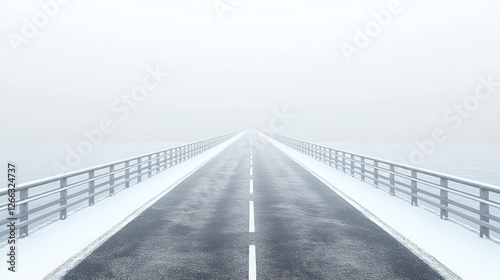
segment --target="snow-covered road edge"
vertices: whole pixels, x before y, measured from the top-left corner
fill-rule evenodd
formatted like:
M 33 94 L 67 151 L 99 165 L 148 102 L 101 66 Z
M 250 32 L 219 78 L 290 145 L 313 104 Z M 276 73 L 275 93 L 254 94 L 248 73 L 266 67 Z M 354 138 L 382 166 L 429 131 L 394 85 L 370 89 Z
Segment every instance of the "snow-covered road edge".
M 124 191 L 120 191 L 113 196 L 73 214 L 63 221 L 57 221 L 35 232 L 28 237 L 18 240 L 18 254 L 19 264 L 17 273 L 8 272 L 6 268 L 0 271 L 0 279 L 59 279 L 70 269 L 77 264 L 111 236 L 119 230 L 180 183 L 242 136 L 244 131 L 236 136 L 213 148 L 195 157 L 170 168 Z M 6 247 L 0 249 L 1 253 L 6 252 Z
M 366 216 L 393 236 L 400 242 L 420 257 L 448 279 L 462 278 L 467 279 L 497 279 L 500 274 L 500 245 L 489 240 L 481 238 L 461 226 L 451 222 L 441 220 L 422 208 L 412 206 L 403 200 L 392 197 L 384 192 L 326 165 L 266 136 L 263 136 L 275 146 L 318 178 Z

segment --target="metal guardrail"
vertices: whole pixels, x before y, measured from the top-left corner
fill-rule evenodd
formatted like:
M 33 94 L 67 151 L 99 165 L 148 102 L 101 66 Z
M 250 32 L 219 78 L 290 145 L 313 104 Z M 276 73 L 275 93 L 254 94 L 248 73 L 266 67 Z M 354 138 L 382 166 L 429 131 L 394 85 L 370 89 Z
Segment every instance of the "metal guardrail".
M 43 179 L 21 184 L 16 187 L 16 207 L 20 212 L 15 216 L 18 220 L 19 237 L 28 236 L 30 225 L 39 225 L 59 219 L 64 220 L 72 209 L 76 210 L 87 205 L 91 206 L 100 198 L 114 195 L 115 191 L 125 189 L 169 168 L 201 153 L 223 142 L 236 135 L 236 133 L 232 133 L 221 136 L 139 156 Z M 6 188 L 0 190 L 0 214 L 3 215 L 0 221 L 0 228 L 5 229 L 8 222 L 7 217 L 8 201 L 8 192 Z M 0 230 L 0 238 L 6 236 L 9 230 Z
M 390 195 L 402 194 L 407 197 L 412 205 L 417 206 L 421 202 L 439 209 L 441 219 L 448 219 L 450 213 L 454 215 L 479 227 L 479 236 L 490 238 L 490 231 L 500 234 L 500 187 L 414 167 L 389 161 L 335 149 L 275 134 L 268 134 L 274 139 L 290 147 L 363 181 L 369 180 L 375 187 L 386 186 Z

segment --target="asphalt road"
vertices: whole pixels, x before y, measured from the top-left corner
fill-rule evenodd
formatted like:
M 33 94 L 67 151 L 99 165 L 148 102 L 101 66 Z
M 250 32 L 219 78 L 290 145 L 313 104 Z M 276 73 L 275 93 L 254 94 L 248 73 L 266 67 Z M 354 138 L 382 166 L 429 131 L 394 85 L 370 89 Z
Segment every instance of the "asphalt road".
M 67 274 L 63 279 L 282 279 L 443 279 L 440 275 L 386 232 L 372 222 L 307 171 L 266 141 L 258 138 L 256 134 L 246 134 L 184 181 L 101 245 Z M 250 141 L 253 148 L 250 153 Z

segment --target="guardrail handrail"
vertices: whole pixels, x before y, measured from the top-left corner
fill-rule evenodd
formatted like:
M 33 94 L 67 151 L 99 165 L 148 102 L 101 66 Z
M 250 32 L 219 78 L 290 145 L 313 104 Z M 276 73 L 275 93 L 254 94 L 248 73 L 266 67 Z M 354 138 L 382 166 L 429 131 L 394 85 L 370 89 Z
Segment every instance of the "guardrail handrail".
M 442 219 L 448 219 L 448 214 L 451 213 L 479 226 L 479 236 L 490 238 L 490 230 L 500 234 L 500 187 L 493 185 L 438 172 L 373 157 L 336 149 L 276 134 L 266 133 L 276 140 L 313 158 L 323 162 L 354 177 L 359 176 L 362 181 L 370 179 L 375 187 L 382 185 L 388 187 L 390 195 L 396 195 L 396 190 L 410 197 L 411 204 L 417 206 L 419 200 L 438 208 Z M 478 207 L 464 204 L 464 201 L 458 201 L 449 197 L 449 193 L 478 204 Z M 471 192 L 455 187 L 449 187 L 450 182 L 464 188 L 472 188 Z M 423 189 L 422 184 L 440 192 L 435 194 Z M 417 175 L 426 175 L 440 182 L 433 182 L 428 179 L 422 179 Z M 498 198 L 490 198 L 490 193 L 494 193 Z M 495 213 L 490 212 L 490 207 L 496 209 Z M 397 167 L 404 171 L 396 171 Z M 478 191 L 477 195 L 472 192 Z
M 68 208 L 79 205 L 88 200 L 88 206 L 95 204 L 95 197 L 108 191 L 110 197 L 122 184 L 124 189 L 141 182 L 144 176 L 150 177 L 203 152 L 223 142 L 236 135 L 238 133 L 230 133 L 224 135 L 153 152 L 140 155 L 54 176 L 19 184 L 15 189 L 17 199 L 15 208 L 20 210 L 14 217 L 18 219 L 19 236 L 23 237 L 28 235 L 29 225 L 44 220 L 52 221 L 58 213 L 61 220 L 66 219 Z M 0 214 L 6 215 L 8 204 L 7 200 L 8 188 L 2 188 L 0 192 Z M 0 223 L 0 228 L 4 229 L 8 223 L 7 218 L 1 218 Z M 48 188 L 30 196 L 30 190 L 43 187 Z M 0 237 L 4 236 L 9 233 L 9 229 L 0 231 Z M 47 197 L 55 195 L 59 193 L 58 199 L 47 199 Z M 76 189 L 75 193 L 68 193 L 68 191 Z M 50 185 L 59 182 L 59 186 Z M 34 202 L 40 204 L 32 207 Z M 73 179 L 78 181 L 68 182 Z M 100 171 L 104 173 L 95 174 Z M 76 188 L 84 188 L 79 190 Z M 50 210 L 47 208 L 55 208 Z

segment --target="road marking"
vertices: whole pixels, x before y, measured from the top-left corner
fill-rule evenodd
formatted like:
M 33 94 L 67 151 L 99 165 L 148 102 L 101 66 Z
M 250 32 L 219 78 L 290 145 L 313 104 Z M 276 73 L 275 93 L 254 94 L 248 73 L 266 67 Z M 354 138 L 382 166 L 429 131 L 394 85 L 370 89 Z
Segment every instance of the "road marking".
M 249 280 L 255 280 L 257 279 L 256 274 L 256 258 L 255 245 L 249 245 Z
M 252 201 L 250 201 L 249 206 L 249 232 L 251 233 L 255 232 L 254 215 L 254 202 Z
M 257 274 L 256 269 L 256 254 L 255 245 L 249 245 L 249 280 L 255 280 L 257 279 L 256 274 Z M 249 205 L 249 230 L 250 234 L 255 232 L 254 211 L 254 202 L 250 200 Z M 252 164 L 253 166 L 252 157 L 253 143 L 251 139 L 250 146 L 251 146 L 250 151 L 250 175 L 253 176 L 253 169 Z M 253 195 L 253 179 L 250 179 L 249 191 L 251 195 L 252 193 Z

